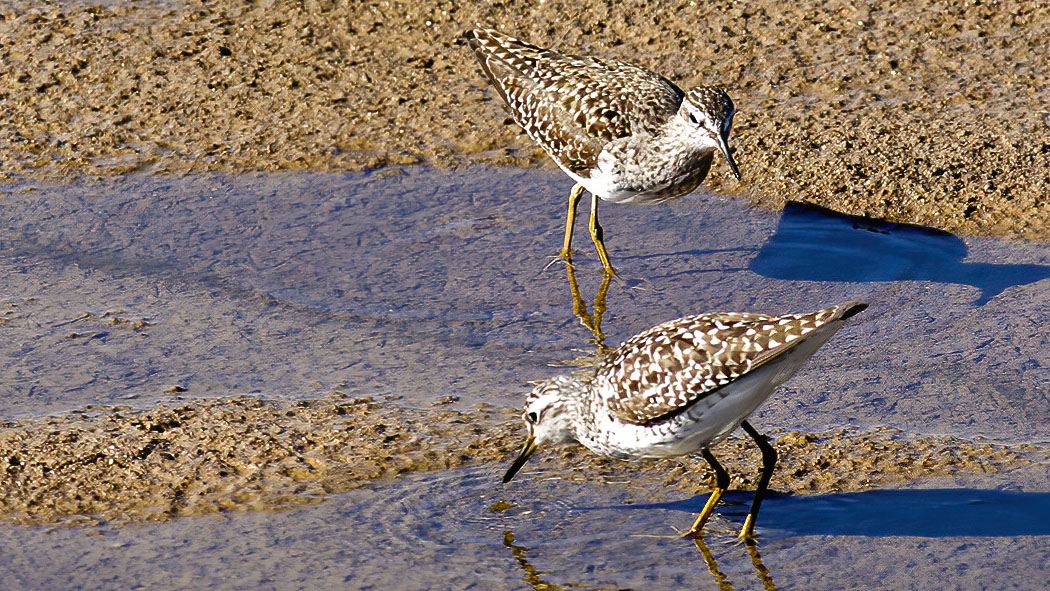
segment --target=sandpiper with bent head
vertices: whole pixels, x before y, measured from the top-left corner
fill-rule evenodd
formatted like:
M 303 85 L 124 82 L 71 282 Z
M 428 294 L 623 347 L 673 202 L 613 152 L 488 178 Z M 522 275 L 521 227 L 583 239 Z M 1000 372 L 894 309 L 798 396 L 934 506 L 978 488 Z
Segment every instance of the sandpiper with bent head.
M 522 416 L 528 431 L 527 441 L 502 481 L 509 482 L 538 447 L 577 441 L 599 455 L 629 459 L 672 457 L 700 452 L 715 472 L 716 485 L 707 503 L 685 535 L 698 536 L 729 482 L 729 476 L 708 448 L 741 426 L 762 450 L 763 467 L 749 513 L 739 536 L 746 539 L 753 537 L 755 521 L 777 459 L 775 449 L 745 420 L 778 386 L 792 376 L 848 319 L 866 309 L 866 304 L 854 301 L 812 313 L 777 316 L 742 313 L 711 313 L 677 319 L 652 328 L 633 337 L 599 364 L 593 376 L 586 380 L 563 375 L 541 383 L 528 395 Z
M 618 203 L 657 203 L 680 197 L 694 190 L 707 175 L 716 149 L 724 155 L 736 179 L 741 178 L 728 144 L 735 109 L 732 101 L 723 89 L 704 85 L 686 92 L 667 79 L 643 67 L 612 59 L 567 55 L 533 45 L 493 30 L 476 28 L 468 38 L 484 72 L 510 110 L 514 119 L 576 183 L 569 195 L 568 213 L 561 257 L 571 260 L 571 245 L 577 206 L 585 189 L 592 194 L 589 230 L 604 268 L 610 273 L 614 271 L 607 255 L 597 213 L 597 198 Z

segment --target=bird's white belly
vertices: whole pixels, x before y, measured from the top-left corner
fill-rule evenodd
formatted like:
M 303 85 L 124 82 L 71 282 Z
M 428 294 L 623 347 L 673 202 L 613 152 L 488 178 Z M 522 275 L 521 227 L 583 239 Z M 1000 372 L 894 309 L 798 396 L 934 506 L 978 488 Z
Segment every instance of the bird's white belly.
M 640 204 L 649 203 L 659 203 L 679 197 L 693 190 L 696 184 L 687 180 L 694 172 L 691 167 L 682 168 L 654 162 L 644 177 L 632 176 L 628 181 L 622 163 L 617 163 L 608 152 L 603 152 L 599 158 L 598 165 L 591 169 L 586 178 L 558 164 L 566 174 L 592 194 L 607 202 Z
M 672 199 L 681 195 L 666 196 L 665 190 L 674 184 L 674 181 L 664 182 L 641 190 L 634 188 L 625 187 L 615 175 L 605 172 L 598 168 L 592 169 L 591 176 L 585 178 L 564 168 L 564 172 L 593 195 L 597 195 L 601 200 L 616 203 L 658 203 Z
M 770 383 L 767 377 L 762 376 L 764 367 L 754 373 L 724 387 L 717 392 L 695 403 L 688 411 L 665 422 L 650 426 L 635 425 L 618 422 L 604 426 L 613 436 L 606 441 L 608 448 L 607 454 L 621 457 L 652 458 L 672 457 L 694 453 L 722 439 L 732 431 L 764 401 L 776 386 Z
M 564 167 L 559 165 L 565 173 L 577 183 L 583 186 L 587 191 L 603 200 L 615 202 L 622 202 L 631 195 L 636 193 L 632 191 L 623 191 L 619 186 L 614 176 L 598 167 L 593 168 L 587 177 L 581 176 Z

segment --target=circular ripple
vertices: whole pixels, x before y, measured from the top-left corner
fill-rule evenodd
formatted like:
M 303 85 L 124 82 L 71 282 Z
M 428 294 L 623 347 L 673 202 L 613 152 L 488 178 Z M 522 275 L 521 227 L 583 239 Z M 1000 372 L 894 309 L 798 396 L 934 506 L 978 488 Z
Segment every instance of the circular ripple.
M 503 546 L 505 533 L 516 528 L 541 526 L 549 535 L 549 540 L 558 540 L 561 532 L 584 512 L 574 508 L 582 502 L 595 501 L 594 495 L 575 495 L 581 485 L 567 486 L 561 479 L 505 484 L 499 482 L 503 471 L 490 465 L 417 476 L 374 489 L 374 495 L 345 509 L 347 515 L 360 523 L 374 526 L 376 533 L 393 540 L 400 540 L 405 546 L 453 546 L 474 545 Z
M 355 546 L 367 539 L 367 546 L 354 549 L 354 557 L 388 561 L 395 557 L 412 564 L 430 564 L 445 570 L 469 568 L 472 576 L 495 589 L 519 579 L 537 585 L 544 582 L 551 588 L 671 588 L 696 577 L 697 569 L 706 567 L 702 556 L 689 540 L 676 540 L 672 526 L 688 527 L 703 499 L 657 504 L 645 503 L 636 490 L 614 484 L 564 480 L 538 472 L 521 474 L 509 484 L 500 483 L 504 467 L 490 465 L 416 476 L 346 497 L 349 502 L 339 510 L 341 520 L 347 520 L 354 537 L 347 542 Z M 712 534 L 710 551 L 717 556 L 735 556 L 729 564 L 739 561 L 735 530 L 727 535 Z
M 568 481 L 560 478 L 524 473 L 509 484 L 501 484 L 502 466 L 480 466 L 412 477 L 374 489 L 372 496 L 342 510 L 359 523 L 370 525 L 378 535 L 415 547 L 429 547 L 474 545 L 507 547 L 507 533 L 520 544 L 548 549 L 617 543 L 625 539 L 661 540 L 674 534 L 673 526 L 688 527 L 698 507 L 693 500 L 663 504 L 649 504 L 638 499 L 637 492 L 619 486 L 583 481 Z

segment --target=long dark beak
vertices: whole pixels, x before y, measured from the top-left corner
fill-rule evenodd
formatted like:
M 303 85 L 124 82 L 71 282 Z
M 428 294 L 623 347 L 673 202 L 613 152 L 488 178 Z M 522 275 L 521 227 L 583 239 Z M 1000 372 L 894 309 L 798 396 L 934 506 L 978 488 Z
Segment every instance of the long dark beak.
M 741 175 L 737 166 L 731 154 L 728 143 L 728 137 L 724 137 L 720 135 L 718 137 L 718 147 L 726 158 L 735 179 L 739 181 L 741 179 Z
M 523 446 L 517 458 L 505 474 L 502 481 L 504 483 L 508 483 L 523 466 L 536 449 L 535 439 L 530 435 Z

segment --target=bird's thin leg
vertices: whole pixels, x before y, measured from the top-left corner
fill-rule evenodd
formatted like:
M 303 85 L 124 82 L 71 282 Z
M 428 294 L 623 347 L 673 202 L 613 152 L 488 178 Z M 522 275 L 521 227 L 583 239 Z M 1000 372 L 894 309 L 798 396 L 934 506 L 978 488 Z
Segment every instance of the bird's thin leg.
M 729 475 L 709 450 L 708 448 L 702 448 L 701 453 L 704 458 L 709 464 L 715 473 L 715 488 L 712 492 L 707 502 L 690 529 L 680 537 L 690 536 L 694 538 L 700 536 L 704 525 L 711 515 L 720 498 L 729 486 Z
M 744 430 L 756 443 L 762 452 L 762 468 L 760 477 L 752 503 L 739 537 L 744 540 L 753 539 L 756 519 L 761 503 L 767 492 L 769 482 L 777 461 L 777 453 L 768 441 L 767 437 L 761 434 L 745 420 L 741 425 Z
M 616 274 L 616 270 L 612 266 L 607 255 L 603 239 L 603 230 L 598 221 L 598 196 L 592 193 L 589 230 L 599 256 L 607 274 Z
M 585 189 L 582 185 L 577 183 L 570 191 L 566 224 L 563 246 L 563 248 L 557 256 L 571 262 L 571 245 L 574 229 L 577 207 Z

